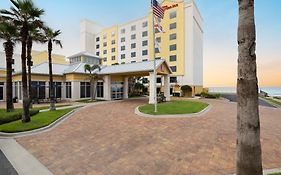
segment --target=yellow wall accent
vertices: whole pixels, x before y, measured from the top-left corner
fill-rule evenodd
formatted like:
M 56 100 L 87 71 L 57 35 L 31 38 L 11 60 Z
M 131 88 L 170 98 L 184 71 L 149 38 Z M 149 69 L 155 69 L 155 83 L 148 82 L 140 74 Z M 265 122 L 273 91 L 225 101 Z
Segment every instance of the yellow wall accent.
M 172 74 L 175 75 L 184 75 L 184 60 L 185 55 L 184 50 L 185 46 L 184 37 L 185 39 L 184 30 L 185 29 L 184 22 L 185 18 L 184 7 L 184 1 L 181 0 L 176 3 L 168 0 L 165 0 L 162 2 L 162 6 L 169 5 L 178 4 L 178 7 L 173 8 L 165 11 L 165 15 L 163 21 L 162 19 L 161 24 L 165 32 L 166 33 L 156 33 L 156 37 L 161 37 L 161 52 L 157 54 L 156 53 L 156 57 L 161 57 L 161 58 L 166 60 L 169 66 L 177 66 L 177 71 Z M 153 29 L 152 25 L 150 25 L 149 30 L 149 43 L 152 43 L 153 39 Z M 149 45 L 150 50 L 149 55 L 150 59 L 153 59 L 154 50 L 152 44 Z M 175 51 L 171 51 L 169 50 L 169 46 L 173 44 L 177 44 L 177 50 Z M 172 55 L 177 55 L 177 61 L 171 62 L 169 61 L 169 57 Z M 170 40 L 169 38 L 170 34 L 174 34 L 175 32 L 177 36 L 177 40 Z M 170 19 L 170 12 L 174 12 L 172 11 L 176 11 L 177 14 L 176 18 Z M 152 24 L 153 14 L 152 16 L 152 12 L 150 9 L 149 16 L 149 23 Z M 176 22 L 176 29 L 169 30 L 171 29 L 169 29 L 170 24 Z
M 34 73 L 31 77 L 32 81 L 49 81 L 49 75 L 34 75 Z M 53 81 L 64 81 L 64 76 L 53 75 Z M 21 81 L 22 79 L 22 75 L 20 74 L 16 75 L 13 75 L 13 81 Z
M 111 81 L 116 81 L 121 82 L 119 81 L 123 82 L 124 80 L 124 76 L 120 75 L 114 75 L 111 77 Z
M 101 36 L 100 41 L 101 39 L 100 46 L 100 54 L 101 58 L 107 58 L 107 61 L 103 61 L 102 64 L 105 65 L 111 65 L 118 62 L 118 27 L 117 25 L 103 30 L 102 29 Z M 103 54 L 104 49 L 105 50 L 107 50 L 107 54 Z M 107 42 L 107 46 L 105 46 L 104 48 L 103 43 Z M 115 52 L 112 52 L 111 48 L 115 48 Z M 112 56 L 115 56 L 115 60 L 112 60 Z M 115 44 L 112 44 L 112 41 L 115 40 Z M 103 39 L 104 36 L 106 36 L 106 39 Z M 114 32 L 114 36 L 113 34 Z
M 75 74 L 71 73 L 73 74 L 66 74 L 65 77 L 65 81 L 83 81 L 90 80 L 90 79 L 89 75 L 85 74 Z
M 47 51 L 43 51 L 41 52 L 37 52 L 32 54 L 33 65 L 36 65 L 40 64 L 44 62 L 48 62 L 48 53 Z M 58 64 L 68 64 L 68 61 L 66 61 L 65 56 L 56 54 L 52 54 L 52 62 Z

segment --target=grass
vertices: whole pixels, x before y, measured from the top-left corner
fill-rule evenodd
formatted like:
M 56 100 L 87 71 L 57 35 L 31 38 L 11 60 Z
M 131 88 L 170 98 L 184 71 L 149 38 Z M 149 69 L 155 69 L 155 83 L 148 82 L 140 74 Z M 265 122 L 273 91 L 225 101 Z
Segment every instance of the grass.
M 272 98 L 267 98 L 265 99 L 271 102 L 280 106 L 281 106 L 281 100 L 279 100 Z
M 174 114 L 188 114 L 200 112 L 208 106 L 208 104 L 200 102 L 188 101 L 174 101 L 170 102 L 162 103 L 158 104 L 158 111 L 156 114 L 154 111 L 154 105 L 150 104 L 149 104 L 142 106 L 139 107 L 140 112 L 147 114 L 157 115 Z
M 84 99 L 82 100 L 78 100 L 75 102 L 86 103 L 94 103 L 100 101 L 105 101 L 103 100 L 98 99 L 91 101 L 91 99 Z
M 281 175 L 281 171 L 280 173 L 276 173 L 268 174 L 269 175 Z
M 36 109 L 40 110 L 49 109 L 50 107 L 50 105 L 46 106 L 36 107 L 31 108 L 33 109 Z M 71 106 L 73 105 L 67 104 L 60 104 L 62 105 L 59 104 L 54 105 L 57 107 L 55 108 L 62 107 Z
M 32 117 L 31 122 L 26 123 L 22 123 L 22 121 L 20 120 L 15 121 L 8 123 L 0 125 L 0 131 L 3 132 L 11 133 L 18 132 L 28 131 L 44 127 L 52 123 L 59 118 L 73 110 L 75 108 L 68 108 L 70 109 L 65 109 L 53 111 L 41 112 L 37 114 Z

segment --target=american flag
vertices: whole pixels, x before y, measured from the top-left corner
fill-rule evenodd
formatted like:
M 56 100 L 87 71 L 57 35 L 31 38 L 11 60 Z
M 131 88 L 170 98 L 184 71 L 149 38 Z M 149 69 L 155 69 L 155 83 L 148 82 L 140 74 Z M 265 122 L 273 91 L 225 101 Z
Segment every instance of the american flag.
M 155 0 L 151 0 L 151 5 L 153 9 L 153 14 L 157 17 L 163 19 L 164 17 L 164 10 L 159 3 Z

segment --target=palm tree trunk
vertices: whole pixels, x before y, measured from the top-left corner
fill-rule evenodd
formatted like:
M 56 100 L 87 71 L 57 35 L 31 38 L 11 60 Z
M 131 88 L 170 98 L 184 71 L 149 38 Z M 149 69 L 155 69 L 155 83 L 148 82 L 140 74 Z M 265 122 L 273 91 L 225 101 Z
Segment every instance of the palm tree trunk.
M 5 44 L 6 63 L 7 70 L 6 87 L 6 110 L 7 112 L 11 112 L 14 111 L 13 98 L 13 93 L 12 88 L 13 90 L 12 81 L 12 64 L 13 52 L 13 48 L 14 44 L 10 41 L 7 41 Z
M 91 77 L 90 82 L 90 91 L 91 101 L 95 100 L 94 99 L 94 81 L 93 77 Z
M 28 73 L 28 93 L 29 103 L 29 107 L 32 108 L 32 87 L 31 82 L 32 84 L 31 73 L 32 59 L 31 55 L 32 47 L 32 39 L 29 35 L 27 43 L 27 57 Z
M 53 78 L 52 69 L 52 59 L 51 55 L 52 51 L 52 43 L 50 40 L 48 43 L 48 51 L 49 67 L 49 75 L 50 81 L 49 85 L 50 91 L 50 110 L 56 110 L 54 96 Z
M 21 35 L 22 49 L 21 57 L 22 65 L 22 82 L 23 100 L 23 107 L 22 122 L 28 122 L 30 121 L 29 104 L 28 92 L 27 85 L 27 81 L 26 64 L 26 42 L 28 34 L 28 29 L 27 24 L 24 24 L 21 31 Z
M 261 154 L 260 131 L 259 111 L 258 106 L 258 90 L 256 70 L 256 56 L 255 52 L 256 40 L 255 24 L 254 15 L 254 0 L 238 0 L 239 4 L 239 16 L 238 39 L 239 49 L 238 66 L 237 93 L 238 102 L 237 109 L 237 134 L 236 167 L 236 174 L 239 175 L 250 175 L 248 174 L 262 175 L 262 158 Z

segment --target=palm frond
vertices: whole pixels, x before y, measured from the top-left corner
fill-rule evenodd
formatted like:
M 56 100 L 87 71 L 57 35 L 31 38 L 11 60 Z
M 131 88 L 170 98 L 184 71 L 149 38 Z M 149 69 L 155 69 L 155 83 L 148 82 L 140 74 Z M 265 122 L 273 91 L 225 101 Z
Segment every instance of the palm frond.
M 60 40 L 53 40 L 55 44 L 61 46 L 59 47 L 63 48 L 62 44 Z
M 19 4 L 18 1 L 12 0 L 9 1 L 16 7 L 19 8 Z

